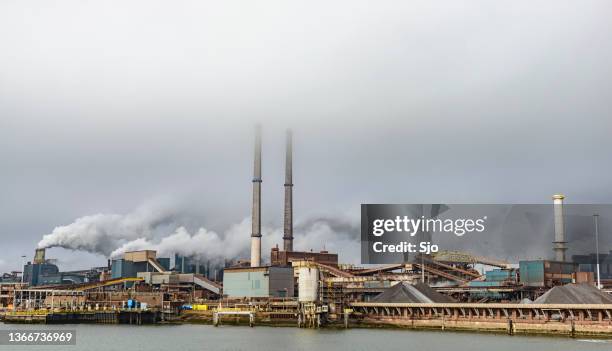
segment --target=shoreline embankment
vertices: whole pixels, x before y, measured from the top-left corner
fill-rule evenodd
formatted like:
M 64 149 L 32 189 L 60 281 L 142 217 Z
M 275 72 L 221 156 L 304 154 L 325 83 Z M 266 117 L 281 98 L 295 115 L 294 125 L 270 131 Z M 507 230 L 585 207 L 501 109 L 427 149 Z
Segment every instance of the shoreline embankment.
M 612 339 L 612 323 L 605 321 L 580 321 L 572 320 L 542 321 L 503 319 L 477 320 L 456 320 L 430 317 L 426 318 L 407 318 L 399 316 L 389 316 L 375 317 L 364 315 L 354 315 L 347 321 L 340 319 L 324 321 L 320 326 L 321 329 L 372 328 L 419 330 L 431 330 L 461 332 L 488 333 L 512 335 L 540 335 L 566 337 L 590 337 Z M 79 323 L 102 324 L 170 325 L 183 324 L 192 324 L 215 325 L 213 311 L 184 311 L 178 315 L 171 318 L 153 319 L 148 316 L 138 318 L 134 316 L 130 318 L 125 316 L 115 320 L 111 319 L 107 315 L 95 314 L 84 314 L 74 313 L 60 317 L 56 314 L 15 314 L 5 313 L 0 320 L 3 324 L 72 324 Z M 278 318 L 266 313 L 256 313 L 252 322 L 248 317 L 240 316 L 234 316 L 224 317 L 218 321 L 218 325 L 230 326 L 241 325 L 239 326 L 298 327 L 298 317 L 292 318 Z

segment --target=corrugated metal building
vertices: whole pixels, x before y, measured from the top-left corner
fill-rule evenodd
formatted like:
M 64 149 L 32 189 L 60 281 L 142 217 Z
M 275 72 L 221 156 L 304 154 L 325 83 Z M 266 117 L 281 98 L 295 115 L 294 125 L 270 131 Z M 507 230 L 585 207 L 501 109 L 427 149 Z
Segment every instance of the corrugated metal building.
M 166 258 L 156 257 L 156 252 L 152 250 L 145 250 L 141 251 L 126 252 L 121 259 L 112 260 L 111 271 L 111 275 L 113 279 L 131 277 L 136 277 L 138 272 L 154 272 L 158 270 L 151 264 L 160 266 L 167 271 L 170 267 L 170 258 Z
M 543 260 L 532 260 L 528 261 L 519 261 L 519 267 L 520 281 L 523 285 L 533 287 L 550 287 L 563 284 L 572 283 L 573 279 L 573 274 L 578 271 L 578 264 L 571 262 L 566 262 Z
M 224 269 L 223 282 L 223 294 L 229 297 L 290 297 L 294 296 L 294 280 L 292 267 L 275 267 L 266 266 L 262 267 L 250 267 L 228 268 Z
M 196 257 L 187 257 L 175 254 L 174 266 L 174 270 L 181 273 L 192 273 L 201 274 L 205 276 L 210 279 L 215 277 L 212 277 L 211 271 L 218 268 L 213 262 L 213 269 L 211 270 L 211 264 L 209 260 L 201 260 Z
M 518 281 L 518 271 L 515 269 L 494 269 L 485 272 L 486 281 L 496 282 L 517 283 Z
M 60 272 L 58 267 L 54 264 L 48 263 L 32 263 L 28 262 L 28 264 L 24 266 L 24 282 L 27 282 L 30 286 L 45 285 L 74 284 L 82 283 L 87 281 L 87 278 L 85 274 L 73 272 Z
M 579 264 L 579 268 L 580 272 L 592 272 L 596 278 L 597 253 L 592 253 L 588 255 L 575 255 L 571 257 L 573 261 Z M 609 252 L 611 253 L 607 254 L 600 253 L 599 257 L 600 267 L 600 271 L 601 279 L 607 280 L 608 279 L 612 279 L 612 251 Z

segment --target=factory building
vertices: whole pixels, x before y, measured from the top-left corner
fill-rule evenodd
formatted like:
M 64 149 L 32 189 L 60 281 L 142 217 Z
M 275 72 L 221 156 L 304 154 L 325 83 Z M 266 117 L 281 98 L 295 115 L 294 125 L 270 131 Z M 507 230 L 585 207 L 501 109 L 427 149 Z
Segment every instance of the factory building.
M 507 269 L 496 269 L 490 270 L 485 272 L 485 280 L 473 280 L 468 282 L 467 286 L 472 287 L 493 287 L 512 286 L 516 286 L 519 282 L 519 270 L 512 268 Z
M 209 266 L 209 262 L 201 262 L 196 258 L 182 256 L 178 254 L 175 254 L 175 261 L 174 270 L 181 273 L 194 273 L 207 275 L 208 270 Z
M 293 268 L 287 267 L 261 266 L 263 267 L 244 267 L 226 268 L 224 272 L 223 281 L 223 294 L 228 297 L 232 298 L 251 297 L 294 297 L 294 285 Z
M 14 271 L 13 271 L 9 273 L 3 273 L 0 277 L 0 283 L 17 283 L 21 282 L 21 276 L 22 272 Z
M 596 275 L 597 267 L 597 253 L 592 253 L 588 255 L 573 255 L 572 260 L 579 265 L 580 272 L 590 272 Z M 599 260 L 600 268 L 599 270 L 602 280 L 612 280 L 612 251 L 610 251 L 609 254 L 599 254 Z
M 170 258 L 156 258 L 156 251 L 150 250 L 142 250 L 140 251 L 125 252 L 122 258 L 113 260 L 111 267 L 111 276 L 113 279 L 120 278 L 137 277 L 137 272 L 164 272 L 170 269 Z
M 326 251 L 314 252 L 286 251 L 282 251 L 277 247 L 271 248 L 271 266 L 291 266 L 291 263 L 297 261 L 310 261 L 333 266 L 338 266 L 338 254 L 330 253 Z
M 46 253 L 46 249 L 37 249 L 34 258 L 33 262 L 28 262 L 23 269 L 23 281 L 30 286 L 52 285 L 67 284 L 77 284 L 86 282 L 90 280 L 88 274 L 81 272 L 61 272 L 53 260 L 49 260 L 45 258 Z
M 28 283 L 30 286 L 43 285 L 49 281 L 54 281 L 60 279 L 59 274 L 59 268 L 54 264 L 43 262 L 45 263 L 36 263 L 28 262 L 24 267 L 23 273 L 24 275 L 24 282 Z
M 547 288 L 559 285 L 578 282 L 592 282 L 593 277 L 592 273 L 595 269 L 595 255 L 589 256 L 572 256 L 573 262 L 566 261 L 567 243 L 565 233 L 565 217 L 563 205 L 565 196 L 560 194 L 552 196 L 553 202 L 553 210 L 554 232 L 553 250 L 555 255 L 555 260 L 531 260 L 519 261 L 520 283 L 526 287 L 542 287 Z
M 195 297 L 197 285 L 197 292 L 201 298 L 204 296 L 211 298 L 219 296 L 222 290 L 219 284 L 196 272 L 184 273 L 180 271 L 170 271 L 170 258 L 165 258 L 157 257 L 156 251 L 150 250 L 143 250 L 124 253 L 123 257 L 112 261 L 112 279 L 125 278 L 142 278 L 145 284 L 152 285 L 157 287 L 172 286 L 176 288 L 189 288 Z M 180 258 L 178 262 L 185 268 L 188 261 L 186 258 Z
M 178 254 L 175 254 L 174 263 L 174 271 L 182 273 L 192 273 L 204 275 L 208 278 L 214 278 L 214 271 L 219 268 L 217 264 L 211 264 L 211 262 L 207 260 L 202 262 L 198 257 L 192 257 L 182 256 Z
M 563 284 L 572 283 L 575 278 L 575 273 L 578 272 L 578 264 L 570 262 L 543 260 L 527 260 L 519 262 L 520 282 L 525 286 L 532 287 L 550 287 Z

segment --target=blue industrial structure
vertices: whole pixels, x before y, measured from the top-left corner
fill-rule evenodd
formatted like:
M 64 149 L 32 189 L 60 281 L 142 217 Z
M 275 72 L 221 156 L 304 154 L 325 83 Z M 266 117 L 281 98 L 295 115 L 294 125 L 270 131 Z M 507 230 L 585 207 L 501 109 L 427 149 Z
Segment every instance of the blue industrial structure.
M 563 284 L 572 283 L 574 278 L 573 274 L 578 272 L 578 264 L 571 262 L 567 262 L 543 260 L 530 260 L 528 261 L 519 261 L 520 281 L 524 286 L 533 287 L 550 287 Z
M 23 282 L 28 284 L 30 286 L 51 285 L 68 284 L 77 284 L 87 282 L 96 275 L 94 271 L 60 272 L 59 268 L 53 262 L 53 260 L 47 260 L 45 257 L 45 249 L 37 249 L 34 258 L 34 262 L 28 262 L 23 268 Z
M 176 253 L 175 258 L 175 265 L 174 270 L 181 273 L 193 273 L 200 274 L 204 275 L 208 277 L 210 268 L 210 261 L 202 262 L 197 258 L 182 256 Z

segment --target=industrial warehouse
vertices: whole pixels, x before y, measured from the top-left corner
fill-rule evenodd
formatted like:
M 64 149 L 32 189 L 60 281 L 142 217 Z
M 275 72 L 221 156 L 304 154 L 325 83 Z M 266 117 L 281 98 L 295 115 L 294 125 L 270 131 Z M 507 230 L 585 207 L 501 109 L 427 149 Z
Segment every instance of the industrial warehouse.
M 341 263 L 337 253 L 294 247 L 293 216 L 292 135 L 289 130 L 286 136 L 283 229 L 282 243 L 270 249 L 269 263 L 262 260 L 261 228 L 262 150 L 261 131 L 258 126 L 255 137 L 254 168 L 252 183 L 252 224 L 249 259 L 226 260 L 222 265 L 197 257 L 160 257 L 155 250 L 128 251 L 108 261 L 106 265 L 79 271 L 61 271 L 54 260 L 47 258 L 45 248 L 36 249 L 33 259 L 25 264 L 23 271 L 4 274 L 0 281 L 0 306 L 5 323 L 73 323 L 138 324 L 201 322 L 215 324 L 276 325 L 318 328 L 333 326 L 348 328 L 386 325 L 404 328 L 503 332 L 510 334 L 536 334 L 612 336 L 612 252 L 566 257 L 567 246 L 563 195 L 553 195 L 552 212 L 555 231 L 551 238 L 555 259 L 522 260 L 510 262 L 460 251 L 444 250 L 416 254 L 415 259 L 403 263 L 360 267 Z

